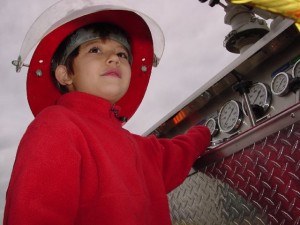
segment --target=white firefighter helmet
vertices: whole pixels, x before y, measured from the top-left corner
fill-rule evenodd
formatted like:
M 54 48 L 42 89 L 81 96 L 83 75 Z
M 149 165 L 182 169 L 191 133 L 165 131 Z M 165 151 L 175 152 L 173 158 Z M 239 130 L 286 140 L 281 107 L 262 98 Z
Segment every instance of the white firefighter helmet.
M 150 18 L 144 14 L 128 7 L 128 2 L 124 6 L 124 1 L 114 0 L 61 0 L 49 8 L 36 20 L 27 33 L 22 45 L 18 60 L 14 62 L 19 72 L 24 63 L 24 61 L 35 46 L 29 66 L 27 78 L 27 97 L 32 113 L 36 116 L 40 111 L 46 107 L 54 104 L 61 94 L 59 90 L 55 85 L 51 77 L 51 62 L 56 51 L 61 42 L 72 33 L 82 27 L 94 23 L 109 23 L 114 24 L 124 30 L 129 38 L 132 57 L 132 76 L 130 85 L 128 91 L 117 103 L 121 108 L 120 115 L 129 118 L 134 114 L 143 99 L 150 77 L 152 66 L 157 66 L 164 50 L 164 36 L 159 26 Z

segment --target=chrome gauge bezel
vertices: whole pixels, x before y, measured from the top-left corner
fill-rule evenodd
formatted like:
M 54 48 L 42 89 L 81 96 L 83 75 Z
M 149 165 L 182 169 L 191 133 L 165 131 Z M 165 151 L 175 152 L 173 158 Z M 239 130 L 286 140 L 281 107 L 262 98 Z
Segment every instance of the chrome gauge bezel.
M 254 99 L 254 103 L 253 101 L 252 94 L 254 94 L 253 91 L 258 86 L 260 86 L 262 88 L 264 99 L 262 103 L 260 104 L 256 104 L 262 107 L 265 114 L 267 112 L 271 105 L 272 98 L 272 94 L 270 86 L 266 84 L 261 82 L 256 82 L 258 83 L 254 83 L 249 89 L 249 91 L 248 95 L 249 101 L 251 105 L 254 105 L 257 97 Z M 246 107 L 244 99 L 242 102 L 243 110 L 246 116 L 247 114 L 248 116 L 247 112 Z
M 217 118 L 211 118 L 213 117 L 209 118 L 205 123 L 205 127 L 206 125 L 209 129 L 212 137 L 216 136 L 219 132 L 218 121 L 217 123 Z
M 292 76 L 295 77 L 300 77 L 300 59 L 298 60 L 297 60 L 292 69 Z
M 233 133 L 237 131 L 241 125 L 243 120 L 243 113 L 241 108 L 241 104 L 239 101 L 233 100 L 229 100 L 231 101 L 226 102 L 221 108 L 218 114 L 218 123 L 220 131 L 226 133 Z M 228 125 L 226 125 L 227 121 L 229 121 L 231 122 L 228 127 Z M 226 114 L 230 113 L 229 114 L 229 115 Z M 225 124 L 224 122 L 225 119 Z M 229 109 L 229 113 L 228 111 Z
M 289 91 L 289 84 L 292 77 L 288 74 L 285 72 L 279 72 L 272 78 L 271 85 L 271 90 L 272 94 L 276 95 L 277 96 L 282 96 L 286 95 Z M 281 89 L 277 89 L 280 88 L 281 86 Z M 279 81 L 279 85 L 278 83 Z

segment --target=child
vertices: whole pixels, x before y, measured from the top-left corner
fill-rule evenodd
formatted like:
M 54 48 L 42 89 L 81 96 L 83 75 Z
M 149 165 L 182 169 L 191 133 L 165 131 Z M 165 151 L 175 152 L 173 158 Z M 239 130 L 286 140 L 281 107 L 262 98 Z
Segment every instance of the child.
M 20 143 L 8 190 L 4 219 L 4 225 L 108 225 L 171 225 L 166 194 L 183 182 L 196 158 L 206 149 L 210 140 L 210 133 L 206 127 L 198 126 L 191 128 L 186 134 L 170 139 L 159 139 L 154 136 L 143 137 L 133 134 L 122 128 L 122 123 L 133 115 L 142 100 L 147 87 L 152 65 L 158 65 L 157 42 L 163 40 L 159 32 L 159 27 L 145 15 L 120 6 L 104 5 L 99 8 L 99 0 L 98 5 L 83 7 L 75 12 L 75 17 L 52 28 L 42 39 L 34 52 L 29 66 L 27 86 L 28 100 L 35 119 L 29 126 Z M 85 2 L 79 0 L 71 2 Z

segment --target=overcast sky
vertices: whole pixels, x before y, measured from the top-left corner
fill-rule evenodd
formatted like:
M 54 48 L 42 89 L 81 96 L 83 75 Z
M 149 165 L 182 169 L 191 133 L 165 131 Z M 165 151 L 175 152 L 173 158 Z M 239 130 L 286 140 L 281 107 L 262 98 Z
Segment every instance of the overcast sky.
M 142 134 L 168 114 L 185 99 L 211 79 L 237 56 L 226 51 L 223 45 L 223 40 L 232 28 L 223 23 L 224 13 L 222 8 L 217 6 L 213 8 L 196 0 L 132 0 L 134 7 L 152 17 L 161 27 L 165 35 L 166 44 L 164 53 L 159 66 L 154 69 L 146 95 L 138 111 L 125 127 L 135 133 Z M 26 99 L 26 77 L 27 69 L 23 68 L 21 73 L 16 73 L 11 61 L 17 58 L 25 35 L 30 26 L 39 15 L 47 8 L 56 2 L 56 0 L 0 0 L 1 4 L 0 11 L 0 26 L 1 30 L 0 41 L 0 66 L 1 70 L 0 107 L 0 223 L 2 222 L 6 191 L 15 157 L 17 146 L 26 128 L 33 118 Z M 30 58 L 24 62 L 29 63 Z

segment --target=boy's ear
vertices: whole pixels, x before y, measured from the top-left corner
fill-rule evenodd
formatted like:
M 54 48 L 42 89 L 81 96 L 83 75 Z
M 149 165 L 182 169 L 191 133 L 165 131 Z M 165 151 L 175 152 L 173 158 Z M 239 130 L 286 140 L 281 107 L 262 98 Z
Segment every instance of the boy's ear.
M 55 71 L 55 76 L 57 81 L 62 85 L 68 85 L 72 84 L 73 81 L 71 77 L 68 73 L 67 69 L 65 65 L 58 65 Z

